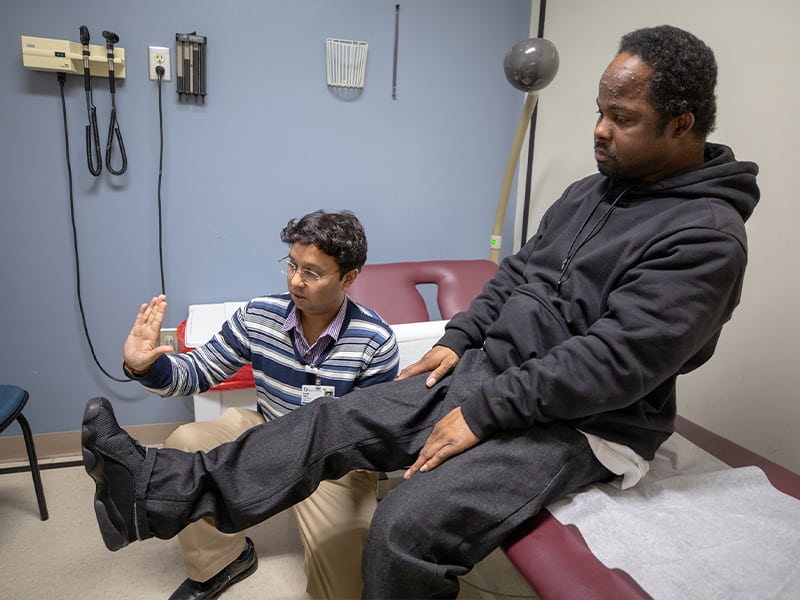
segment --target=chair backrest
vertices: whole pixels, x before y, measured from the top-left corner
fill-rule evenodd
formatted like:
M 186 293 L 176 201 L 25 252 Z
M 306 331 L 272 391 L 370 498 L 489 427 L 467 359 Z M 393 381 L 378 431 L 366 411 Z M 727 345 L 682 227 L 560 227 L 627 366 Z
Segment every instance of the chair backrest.
M 449 260 L 415 261 L 365 265 L 355 282 L 348 291 L 351 298 L 360 303 L 375 310 L 390 324 L 418 322 L 431 320 L 423 297 L 418 289 L 418 285 L 433 284 L 437 285 L 437 304 L 442 319 L 449 319 L 458 312 L 466 310 L 471 302 L 481 291 L 485 283 L 493 277 L 498 266 L 489 259 L 472 260 Z
M 15 385 L 0 385 L 0 433 L 7 428 L 11 423 L 15 421 L 27 402 L 29 396 L 27 391 Z

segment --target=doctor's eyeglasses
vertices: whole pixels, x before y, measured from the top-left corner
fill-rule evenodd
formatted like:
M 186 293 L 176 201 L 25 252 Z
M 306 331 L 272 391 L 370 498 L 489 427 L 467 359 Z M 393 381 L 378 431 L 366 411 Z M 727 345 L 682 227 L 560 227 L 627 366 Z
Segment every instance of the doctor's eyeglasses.
M 301 269 L 299 271 L 301 279 L 305 285 L 317 284 L 322 280 L 339 272 L 338 270 L 325 275 L 321 275 L 309 269 Z M 289 256 L 287 256 L 277 261 L 285 266 L 280 271 L 290 279 L 298 272 L 298 265 L 293 262 Z

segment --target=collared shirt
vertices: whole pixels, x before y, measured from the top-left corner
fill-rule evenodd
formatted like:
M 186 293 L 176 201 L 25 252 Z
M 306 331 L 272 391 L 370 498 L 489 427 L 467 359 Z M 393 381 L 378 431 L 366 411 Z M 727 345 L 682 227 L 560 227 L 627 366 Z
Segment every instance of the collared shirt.
M 210 340 L 189 353 L 161 356 L 140 381 L 148 389 L 163 396 L 188 396 L 201 393 L 229 378 L 245 364 L 251 364 L 257 393 L 259 410 L 268 421 L 284 415 L 303 404 L 302 386 L 309 383 L 308 370 L 312 366 L 300 364 L 293 333 L 282 329 L 294 305 L 288 293 L 253 298 L 235 313 Z M 392 380 L 397 376 L 398 354 L 396 340 L 391 328 L 373 311 L 346 298 L 343 322 L 334 341 L 323 352 L 313 367 L 321 385 L 335 387 L 335 396 L 342 396 L 357 388 Z
M 343 301 L 338 312 L 326 328 L 313 344 L 309 344 L 303 332 L 300 316 L 296 306 L 293 306 L 282 328 L 283 331 L 290 331 L 293 327 L 295 330 L 294 343 L 299 354 L 309 365 L 316 365 L 325 350 L 338 340 L 345 317 L 347 302 Z

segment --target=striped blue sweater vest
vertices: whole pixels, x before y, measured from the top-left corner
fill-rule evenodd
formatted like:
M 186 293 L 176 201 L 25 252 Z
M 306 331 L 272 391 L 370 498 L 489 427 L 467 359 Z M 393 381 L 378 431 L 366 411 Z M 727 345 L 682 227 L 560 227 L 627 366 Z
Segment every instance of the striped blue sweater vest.
M 145 387 L 162 396 L 187 396 L 204 392 L 232 376 L 243 364 L 252 363 L 259 409 L 267 421 L 279 417 L 300 406 L 302 385 L 334 386 L 336 397 L 355 389 L 395 379 L 398 369 L 398 350 L 393 331 L 376 313 L 349 299 L 344 323 L 338 340 L 324 352 L 316 366 L 307 365 L 297 353 L 290 333 L 281 329 L 294 303 L 287 294 L 256 298 L 237 311 L 208 342 L 187 354 L 161 356 L 140 381 Z

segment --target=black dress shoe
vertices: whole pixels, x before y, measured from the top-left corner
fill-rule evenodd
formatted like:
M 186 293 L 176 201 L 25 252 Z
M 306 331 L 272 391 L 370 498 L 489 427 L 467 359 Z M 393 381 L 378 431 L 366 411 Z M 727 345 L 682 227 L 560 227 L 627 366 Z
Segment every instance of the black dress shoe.
M 224 568 L 216 575 L 204 582 L 198 582 L 187 578 L 168 599 L 170 600 L 212 600 L 217 598 L 230 586 L 246 578 L 257 570 L 258 562 L 253 543 L 250 538 L 246 538 L 246 542 L 244 550 L 234 561 Z
M 82 456 L 86 471 L 95 481 L 94 509 L 102 537 L 108 549 L 115 551 L 138 539 L 152 538 L 142 514 L 137 517 L 134 501 L 137 488 L 145 484 L 141 480 L 144 466 L 148 457 L 146 449 L 133 440 L 117 423 L 111 404 L 106 398 L 98 397 L 89 400 L 84 411 L 82 433 Z

